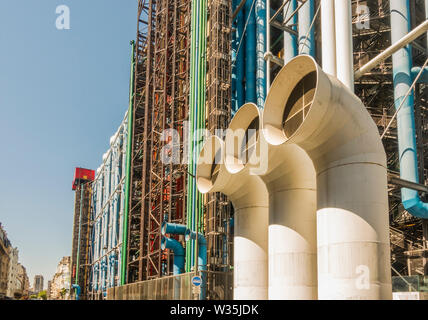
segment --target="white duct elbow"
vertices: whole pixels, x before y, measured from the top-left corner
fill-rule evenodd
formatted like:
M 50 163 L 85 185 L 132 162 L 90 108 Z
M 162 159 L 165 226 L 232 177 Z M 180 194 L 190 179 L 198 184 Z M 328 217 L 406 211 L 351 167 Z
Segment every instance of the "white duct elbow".
M 268 206 L 268 196 L 264 184 L 259 177 L 246 174 L 231 174 L 224 165 L 224 142 L 217 137 L 211 136 L 206 142 L 199 156 L 196 176 L 198 187 L 201 193 L 221 192 L 228 196 L 234 207 L 235 211 L 234 257 L 234 300 L 264 300 L 268 298 L 267 242 Z
M 263 122 L 263 133 L 268 143 L 274 145 L 295 144 L 302 148 L 310 157 L 316 170 L 317 188 L 318 280 L 318 289 L 319 299 L 390 299 L 391 295 L 390 269 L 386 157 L 376 125 L 360 100 L 347 88 L 335 78 L 324 73 L 310 56 L 299 56 L 286 65 L 279 73 L 272 85 L 266 101 Z
M 303 149 L 294 144 L 285 144 L 281 146 L 268 145 L 261 133 L 262 111 L 255 104 L 249 103 L 241 107 L 232 120 L 226 135 L 226 158 L 225 166 L 232 172 L 246 171 L 250 174 L 256 174 L 260 176 L 267 188 L 269 195 L 269 225 L 268 229 L 269 241 L 269 299 L 280 300 L 308 300 L 317 298 L 316 223 L 316 185 L 315 172 L 311 160 Z

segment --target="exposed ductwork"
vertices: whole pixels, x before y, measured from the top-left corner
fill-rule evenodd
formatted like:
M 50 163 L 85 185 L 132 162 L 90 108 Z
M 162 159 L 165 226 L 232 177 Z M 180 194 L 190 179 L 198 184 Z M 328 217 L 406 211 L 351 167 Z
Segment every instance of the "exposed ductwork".
M 236 174 L 231 174 L 224 165 L 224 142 L 217 137 L 213 136 L 208 138 L 202 150 L 198 161 L 197 172 L 197 181 L 200 192 L 205 193 L 222 191 L 233 204 L 235 210 L 234 227 L 234 300 L 264 300 L 268 298 L 267 244 L 268 240 L 267 228 L 268 224 L 268 196 L 266 188 L 263 182 L 259 177 L 250 175 L 244 170 Z
M 410 94 L 406 99 L 397 114 L 397 121 L 398 141 L 400 168 L 400 175 L 402 179 L 416 183 L 420 183 L 419 178 L 414 110 L 414 95 Z M 402 102 L 413 81 L 412 73 L 421 71 L 421 67 L 412 69 L 411 47 L 409 45 L 401 49 L 393 55 L 394 92 L 395 104 L 396 109 L 400 108 Z M 390 4 L 391 12 L 391 36 L 393 44 L 403 37 L 410 32 L 410 6 L 408 0 L 391 0 Z M 403 187 L 401 191 L 402 197 L 402 202 L 405 209 L 413 215 L 420 218 L 428 218 L 428 204 L 422 201 L 417 191 Z M 426 72 L 420 80 L 426 80 Z
M 299 55 L 282 69 L 275 80 L 267 97 L 263 122 L 263 132 L 268 143 L 279 146 L 285 144 L 295 143 L 307 152 L 313 162 L 317 176 L 317 225 L 318 247 L 318 287 L 319 299 L 391 299 L 391 287 L 386 155 L 376 126 L 363 104 L 351 91 L 335 78 L 324 73 L 312 57 Z
M 268 238 L 269 256 L 268 260 L 269 270 L 269 299 L 288 300 L 308 300 L 317 298 L 316 251 L 316 190 L 315 171 L 308 155 L 298 145 L 268 146 L 260 132 L 260 128 L 262 121 L 262 111 L 253 104 L 247 104 L 242 106 L 231 122 L 226 137 L 226 146 L 225 165 L 228 170 L 236 174 L 245 169 L 252 175 L 258 171 L 267 189 L 269 196 L 269 217 Z
M 239 280 L 248 270 L 250 258 L 254 262 L 253 256 L 259 255 L 258 263 L 267 265 L 249 237 L 264 234 L 261 222 L 253 223 L 256 217 L 266 215 L 266 194 L 269 193 L 269 299 L 316 299 L 316 275 L 318 279 L 318 299 L 391 299 L 391 291 L 386 156 L 377 128 L 362 102 L 336 78 L 325 74 L 311 57 L 303 55 L 294 59 L 282 69 L 273 83 L 267 98 L 263 115 L 254 105 L 248 104 L 242 107 L 230 124 L 225 146 L 219 138 L 211 137 L 205 145 L 198 163 L 198 187 L 203 193 L 221 191 L 228 195 L 234 204 L 236 212 L 236 232 L 246 232 L 242 244 L 235 233 L 235 250 L 238 254 L 235 263 L 235 274 L 238 284 L 235 289 L 239 295 Z M 315 175 L 316 179 L 317 272 L 315 272 Z M 265 142 L 270 145 L 263 150 Z M 218 162 L 224 158 L 227 163 Z M 241 228 L 242 221 L 247 225 Z

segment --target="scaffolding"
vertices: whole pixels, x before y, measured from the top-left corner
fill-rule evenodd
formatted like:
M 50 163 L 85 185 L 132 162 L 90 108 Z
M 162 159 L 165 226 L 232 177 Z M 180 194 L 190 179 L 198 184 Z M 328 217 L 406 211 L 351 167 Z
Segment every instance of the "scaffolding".
M 80 295 L 79 299 L 84 300 L 88 298 L 88 294 L 90 270 L 89 258 L 90 252 L 90 236 L 92 227 L 90 221 L 90 213 L 92 188 L 90 182 L 82 180 L 84 181 L 79 182 L 75 191 L 75 206 L 73 232 L 73 236 L 71 262 L 71 278 L 70 285 L 78 285 L 80 288 Z M 70 287 L 70 292 L 73 290 Z
M 163 221 L 183 224 L 185 222 L 186 188 L 186 177 L 187 167 L 182 158 L 185 153 L 186 122 L 188 114 L 190 9 L 190 1 L 163 0 L 159 1 L 139 1 L 139 25 L 136 55 L 137 62 L 135 87 L 132 162 L 131 177 L 131 194 L 129 220 L 128 263 L 128 283 L 147 280 L 172 274 L 172 253 L 161 249 L 161 226 Z
M 151 127 L 152 101 L 152 95 L 153 63 L 152 59 L 154 42 L 154 19 L 156 0 L 139 0 L 138 5 L 138 25 L 137 38 L 135 52 L 135 73 L 133 105 L 132 141 L 130 187 L 128 221 L 128 225 L 126 283 L 130 283 L 143 280 L 146 276 L 146 259 L 143 258 L 146 253 L 147 234 L 145 232 L 147 225 L 147 220 L 145 214 L 148 203 L 148 197 L 150 193 L 149 184 L 150 160 L 150 140 L 152 133 Z
M 216 0 L 210 0 L 208 4 L 207 50 L 206 55 L 207 59 L 206 76 L 206 127 L 210 133 L 222 137 L 229 124 L 231 117 L 231 83 L 232 79 L 231 60 L 232 22 L 232 1 Z M 233 209 L 226 196 L 220 193 L 205 195 L 204 214 L 204 229 L 207 242 L 207 270 L 214 272 L 223 272 L 230 273 L 233 263 L 233 224 L 231 220 L 233 213 Z M 208 273 L 207 284 L 207 299 L 218 299 L 220 295 L 215 289 L 219 287 L 215 282 L 216 278 L 211 276 L 215 273 Z M 228 288 L 223 288 L 223 293 Z

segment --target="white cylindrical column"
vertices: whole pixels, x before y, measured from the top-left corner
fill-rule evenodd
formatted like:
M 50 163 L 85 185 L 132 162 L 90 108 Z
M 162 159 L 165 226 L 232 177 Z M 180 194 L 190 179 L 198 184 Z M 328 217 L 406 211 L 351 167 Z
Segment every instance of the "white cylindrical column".
M 322 46 L 322 62 L 323 70 L 327 73 L 335 76 L 337 75 L 336 64 L 336 36 L 335 15 L 334 0 L 321 0 L 321 12 Z
M 390 266 L 386 155 L 376 125 L 360 100 L 347 88 L 335 78 L 324 73 L 312 57 L 299 55 L 281 70 L 271 87 L 266 103 L 263 120 L 263 130 L 266 140 L 272 145 L 296 144 L 306 151 L 313 161 L 317 176 L 318 287 L 319 299 L 392 299 Z
M 352 27 L 352 10 L 351 1 L 345 0 L 335 0 L 335 18 L 336 40 L 337 78 L 349 88 L 353 93 L 354 89 L 354 77 L 353 50 Z
M 203 193 L 216 192 L 223 192 L 233 204 L 235 210 L 234 217 L 234 295 L 234 300 L 266 300 L 268 296 L 268 265 L 267 261 L 268 241 L 267 227 L 268 223 L 268 194 L 265 186 L 260 177 L 251 175 L 245 170 L 232 174 L 224 167 L 224 153 L 225 147 L 223 141 L 216 136 L 212 136 L 206 142 L 200 154 L 197 167 L 197 183 L 199 191 Z
M 278 146 L 268 146 L 261 133 L 262 112 L 255 104 L 249 103 L 241 107 L 232 120 L 226 135 L 226 168 L 232 172 L 243 171 L 247 170 L 249 174 L 256 174 L 261 177 L 269 193 L 269 300 L 311 300 L 317 298 L 316 254 L 317 250 L 316 239 L 316 190 L 315 171 L 311 160 L 304 150 L 296 145 Z M 241 166 L 233 164 L 243 162 Z

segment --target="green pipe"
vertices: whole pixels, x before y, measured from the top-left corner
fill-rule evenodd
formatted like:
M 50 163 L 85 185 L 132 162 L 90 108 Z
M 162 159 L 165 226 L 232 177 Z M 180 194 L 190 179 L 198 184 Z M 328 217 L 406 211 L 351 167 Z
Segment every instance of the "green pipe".
M 188 170 L 191 174 L 193 161 L 192 157 L 193 153 L 193 137 L 194 129 L 193 131 L 194 118 L 193 114 L 194 102 L 194 87 L 195 61 L 195 39 L 194 35 L 195 31 L 195 22 L 196 18 L 195 9 L 195 2 L 192 2 L 191 25 L 191 45 L 190 68 L 190 85 L 189 108 L 189 125 L 188 148 L 188 159 L 189 163 Z M 187 201 L 186 205 L 187 209 L 187 226 L 190 230 L 192 226 L 192 200 L 193 180 L 190 173 L 187 178 L 188 182 L 187 187 Z M 186 246 L 186 272 L 190 272 L 191 264 L 191 253 L 190 246 Z
M 121 261 L 121 273 L 120 284 L 123 286 L 126 282 L 126 277 L 127 251 L 128 229 L 129 210 L 130 194 L 131 172 L 132 143 L 133 131 L 133 115 L 134 93 L 134 84 L 135 62 L 135 42 L 131 40 L 131 61 L 130 82 L 129 97 L 128 120 L 127 138 L 126 161 L 125 193 L 125 200 L 123 218 L 122 246 Z

